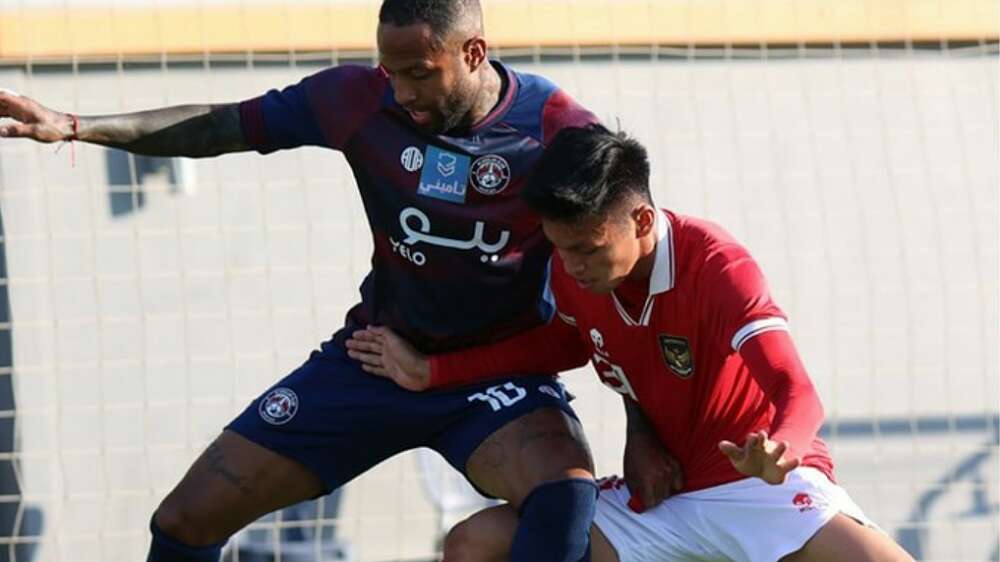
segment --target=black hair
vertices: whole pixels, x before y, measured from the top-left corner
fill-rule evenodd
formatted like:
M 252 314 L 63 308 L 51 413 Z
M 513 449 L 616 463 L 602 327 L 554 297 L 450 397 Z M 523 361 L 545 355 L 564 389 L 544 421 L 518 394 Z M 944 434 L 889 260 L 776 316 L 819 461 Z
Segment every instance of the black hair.
M 442 40 L 461 23 L 471 16 L 476 18 L 477 26 L 481 23 L 482 13 L 479 0 L 384 0 L 381 6 L 379 14 L 379 23 L 400 26 L 406 26 L 416 24 L 427 24 L 438 39 Z
M 529 206 L 544 218 L 561 222 L 576 222 L 583 219 L 606 216 L 631 197 L 638 196 L 652 205 L 652 199 L 649 188 L 649 165 L 647 151 L 639 142 L 622 132 L 612 132 L 598 123 L 584 127 L 570 127 L 559 132 L 542 154 L 522 193 Z

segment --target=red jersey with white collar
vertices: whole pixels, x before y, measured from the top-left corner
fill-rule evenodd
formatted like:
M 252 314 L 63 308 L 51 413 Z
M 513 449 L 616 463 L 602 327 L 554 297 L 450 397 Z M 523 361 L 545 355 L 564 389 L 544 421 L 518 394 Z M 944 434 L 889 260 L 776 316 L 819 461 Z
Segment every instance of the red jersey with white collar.
M 739 349 L 750 340 L 767 332 L 788 330 L 785 316 L 771 298 L 764 278 L 753 257 L 726 232 L 711 222 L 662 211 L 657 218 L 657 243 L 654 265 L 648 286 L 623 285 L 610 294 L 596 294 L 583 288 L 567 274 L 557 254 L 552 257 L 550 285 L 563 326 L 558 320 L 508 341 L 510 345 L 434 357 L 435 378 L 461 379 L 456 372 L 482 368 L 480 359 L 502 355 L 497 364 L 490 367 L 495 375 L 505 371 L 516 355 L 532 356 L 537 367 L 566 368 L 581 364 L 581 358 L 588 355 L 600 379 L 610 388 L 637 401 L 664 444 L 682 464 L 687 492 L 744 478 L 717 448 L 722 439 L 742 444 L 750 431 L 772 430 L 776 417 L 775 401 L 751 372 Z M 792 451 L 808 466 L 816 467 L 832 478 L 832 464 L 826 446 L 811 430 Z M 792 346 L 790 352 L 815 404 L 806 406 L 808 423 L 818 428 L 820 407 Z M 784 395 L 778 402 L 789 402 Z

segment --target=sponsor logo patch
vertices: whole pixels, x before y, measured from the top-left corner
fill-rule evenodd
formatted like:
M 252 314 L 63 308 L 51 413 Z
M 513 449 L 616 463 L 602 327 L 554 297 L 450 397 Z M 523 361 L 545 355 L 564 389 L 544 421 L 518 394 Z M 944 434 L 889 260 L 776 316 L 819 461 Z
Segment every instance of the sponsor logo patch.
M 428 146 L 418 189 L 418 194 L 424 196 L 459 204 L 464 204 L 467 188 L 471 157 L 447 151 L 433 146 Z
M 284 387 L 280 387 L 270 391 L 261 401 L 258 408 L 260 416 L 267 422 L 273 425 L 282 425 L 287 423 L 296 415 L 299 405 L 299 401 L 296 393 L 289 388 Z
M 403 151 L 400 158 L 400 162 L 404 169 L 410 172 L 413 172 L 422 168 L 424 161 L 424 157 L 420 149 L 415 146 L 410 146 Z
M 804 512 L 814 509 L 813 501 L 809 494 L 802 492 L 795 495 L 792 501 L 793 505 L 797 507 L 800 512 Z

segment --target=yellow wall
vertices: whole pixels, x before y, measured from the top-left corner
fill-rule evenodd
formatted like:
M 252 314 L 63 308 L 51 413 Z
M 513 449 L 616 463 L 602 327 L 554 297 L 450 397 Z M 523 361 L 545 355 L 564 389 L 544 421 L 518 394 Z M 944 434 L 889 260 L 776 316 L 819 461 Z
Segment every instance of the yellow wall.
M 493 45 L 504 47 L 528 46 L 681 43 L 831 42 L 836 41 L 974 39 L 997 40 L 1000 18 L 997 0 L 487 0 L 487 36 Z M 192 7 L 130 8 L 94 7 L 89 8 L 0 10 L 0 59 L 56 58 L 138 54 L 353 49 L 372 49 L 378 2 L 350 5 L 315 5 L 290 8 L 277 2 L 275 6 Z

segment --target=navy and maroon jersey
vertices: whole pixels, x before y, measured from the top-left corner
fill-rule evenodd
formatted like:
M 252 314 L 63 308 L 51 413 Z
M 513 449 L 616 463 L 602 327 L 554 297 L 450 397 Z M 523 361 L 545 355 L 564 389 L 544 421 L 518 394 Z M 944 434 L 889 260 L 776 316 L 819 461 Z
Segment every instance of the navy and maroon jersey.
M 595 123 L 596 118 L 548 81 L 537 76 L 515 72 L 500 63 L 493 63 L 507 82 L 499 103 L 487 117 L 459 136 L 431 133 L 417 127 L 405 110 L 396 103 L 388 76 L 378 68 L 347 66 L 331 68 L 308 77 L 295 85 L 243 102 L 239 108 L 248 145 L 262 153 L 306 145 L 323 146 L 342 151 L 354 172 L 374 239 L 372 270 L 361 285 L 362 302 L 349 311 L 346 332 L 369 323 L 393 328 L 424 352 L 437 352 L 495 341 L 548 321 L 555 307 L 543 298 L 547 262 L 551 249 L 541 230 L 539 219 L 518 196 L 543 147 L 561 128 Z

